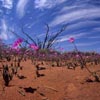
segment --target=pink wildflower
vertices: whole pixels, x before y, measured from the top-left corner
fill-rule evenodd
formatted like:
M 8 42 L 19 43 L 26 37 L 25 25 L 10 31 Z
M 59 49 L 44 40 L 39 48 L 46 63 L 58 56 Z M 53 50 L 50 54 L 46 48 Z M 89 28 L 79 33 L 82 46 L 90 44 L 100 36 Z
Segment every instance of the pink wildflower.
M 13 49 L 14 49 L 18 50 L 18 46 L 23 42 L 23 39 L 19 38 L 13 43 L 12 48 Z
M 77 53 L 76 58 L 79 58 L 79 55 Z
M 72 36 L 69 40 L 69 42 L 73 43 L 75 40 Z
M 30 44 L 30 48 L 31 48 L 37 51 L 39 48 L 39 47 L 34 44 Z

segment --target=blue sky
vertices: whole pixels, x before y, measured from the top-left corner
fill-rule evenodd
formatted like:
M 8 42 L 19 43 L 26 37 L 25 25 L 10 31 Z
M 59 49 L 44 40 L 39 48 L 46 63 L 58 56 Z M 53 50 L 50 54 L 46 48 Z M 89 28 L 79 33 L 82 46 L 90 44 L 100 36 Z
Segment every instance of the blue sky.
M 68 25 L 64 33 L 60 35 L 59 39 L 58 37 L 56 48 L 62 47 L 65 51 L 73 50 L 73 45 L 68 42 L 68 40 L 70 37 L 74 37 L 75 39 L 76 44 L 80 51 L 95 51 L 100 52 L 100 0 L 0 0 L 0 38 L 2 38 L 4 42 L 9 44 L 13 42 L 16 38 L 9 30 L 10 29 L 14 31 L 18 34 L 23 37 L 26 37 L 22 34 L 21 29 L 21 27 L 24 26 L 24 30 L 32 37 L 35 39 L 35 37 L 37 37 L 41 39 L 43 39 L 46 31 L 45 23 L 48 23 L 50 27 L 51 33 L 50 32 L 51 36 L 53 34 L 63 26 L 63 25 L 68 24 Z

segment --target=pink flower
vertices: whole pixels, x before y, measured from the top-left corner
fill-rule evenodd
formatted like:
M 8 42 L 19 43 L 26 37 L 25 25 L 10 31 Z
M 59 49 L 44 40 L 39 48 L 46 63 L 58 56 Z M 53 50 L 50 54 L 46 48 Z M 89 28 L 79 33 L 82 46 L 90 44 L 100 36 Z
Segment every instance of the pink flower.
M 45 56 L 43 53 L 43 58 Z
M 17 48 L 15 47 L 18 47 L 23 41 L 23 39 L 19 38 L 14 42 L 13 47 Z
M 50 49 L 50 52 L 53 52 L 53 49 Z
M 75 40 L 72 36 L 69 40 L 69 42 L 73 43 Z
M 31 48 L 37 51 L 39 48 L 39 47 L 34 44 L 30 44 L 30 48 Z
M 19 46 L 23 41 L 24 40 L 20 38 L 16 41 Z
M 79 58 L 79 55 L 77 53 L 76 58 Z
M 89 58 L 89 56 L 86 56 L 86 58 Z
M 23 39 L 19 38 L 13 43 L 13 44 L 11 48 L 17 50 L 18 50 L 18 46 L 23 42 Z

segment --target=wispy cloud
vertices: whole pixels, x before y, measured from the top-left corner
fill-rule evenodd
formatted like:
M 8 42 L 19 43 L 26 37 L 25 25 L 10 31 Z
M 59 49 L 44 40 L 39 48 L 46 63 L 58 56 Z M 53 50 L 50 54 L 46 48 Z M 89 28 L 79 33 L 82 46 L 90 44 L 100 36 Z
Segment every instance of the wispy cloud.
M 88 39 L 100 39 L 100 36 L 98 35 L 96 36 L 85 37 Z
M 7 31 L 7 27 L 6 22 L 5 20 L 2 20 L 2 24 L 1 22 L 2 25 L 1 28 L 1 32 L 0 37 L 1 39 L 6 40 L 8 39 Z
M 68 25 L 66 31 L 75 30 L 73 31 L 78 30 L 82 28 L 83 30 L 85 27 L 85 30 L 88 26 L 88 28 L 91 27 L 95 27 L 100 25 L 100 22 L 96 21 L 88 20 L 81 20 L 81 21 L 73 23 L 73 24 Z M 99 30 L 95 28 L 94 31 L 95 31 Z M 93 33 L 93 30 L 92 31 Z
M 59 12 L 59 14 L 55 17 L 53 21 L 50 22 L 50 26 L 54 26 L 52 27 L 59 25 L 67 23 L 72 22 L 76 20 L 80 20 L 87 19 L 85 20 L 94 18 L 99 17 L 100 17 L 100 12 L 99 14 L 100 10 L 99 8 L 90 8 L 92 9 L 88 8 L 90 9 L 82 9 L 74 10 L 70 12 L 67 12 L 61 15 L 61 12 Z
M 80 33 L 76 34 L 70 34 L 63 36 L 62 36 L 55 42 L 63 42 L 68 40 L 69 38 L 74 37 L 75 39 L 79 39 L 85 36 L 91 34 L 89 33 Z
M 0 14 L 1 16 L 3 12 L 0 8 Z
M 94 31 L 96 31 L 100 32 L 100 27 L 96 27 L 95 29 L 94 27 Z
M 51 8 L 66 1 L 67 0 L 35 0 L 34 3 L 35 4 L 35 8 L 43 9 L 46 8 Z
M 19 0 L 16 8 L 16 11 L 19 17 L 22 18 L 24 16 L 27 4 L 29 0 Z
M 13 5 L 13 0 L 1 0 L 0 1 L 2 1 L 2 6 L 8 9 L 12 9 Z
M 9 34 L 8 28 L 9 28 L 8 26 L 9 26 L 5 19 L 3 19 L 1 20 L 1 28 L 0 29 L 1 29 L 1 34 L 0 34 L 0 38 L 4 40 L 8 40 L 8 39 L 11 39 L 15 37 L 12 34 Z M 8 34 L 9 34 L 9 35 Z

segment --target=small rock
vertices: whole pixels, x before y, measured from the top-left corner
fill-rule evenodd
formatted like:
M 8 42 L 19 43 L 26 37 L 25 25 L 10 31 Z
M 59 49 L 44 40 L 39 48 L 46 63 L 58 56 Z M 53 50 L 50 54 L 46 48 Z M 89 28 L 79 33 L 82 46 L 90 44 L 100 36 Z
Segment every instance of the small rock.
M 46 97 L 43 97 L 42 100 L 50 100 Z

